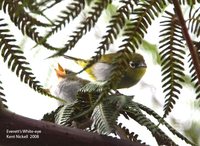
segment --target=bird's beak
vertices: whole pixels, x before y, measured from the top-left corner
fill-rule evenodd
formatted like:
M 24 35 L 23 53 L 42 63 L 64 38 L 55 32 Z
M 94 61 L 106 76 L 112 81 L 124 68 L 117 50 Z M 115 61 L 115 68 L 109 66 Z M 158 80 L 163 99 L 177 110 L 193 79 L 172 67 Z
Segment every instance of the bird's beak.
M 140 64 L 140 67 L 146 68 L 147 66 L 145 62 L 144 62 Z
M 59 68 L 55 69 L 56 74 L 59 80 L 60 79 L 65 78 L 67 75 L 65 71 L 62 66 L 58 63 L 58 67 Z

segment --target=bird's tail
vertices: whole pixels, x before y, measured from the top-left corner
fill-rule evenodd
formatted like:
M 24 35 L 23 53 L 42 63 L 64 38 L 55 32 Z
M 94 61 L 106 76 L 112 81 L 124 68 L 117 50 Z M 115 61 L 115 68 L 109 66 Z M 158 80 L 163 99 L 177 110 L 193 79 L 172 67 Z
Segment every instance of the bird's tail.
M 87 66 L 89 62 L 90 61 L 79 58 L 73 57 L 67 55 L 63 55 L 64 58 L 69 59 L 74 61 L 79 65 L 83 67 L 83 68 Z
M 86 60 L 79 58 L 74 57 L 66 55 L 63 55 L 64 58 L 76 61 L 77 62 L 81 61 L 86 62 Z

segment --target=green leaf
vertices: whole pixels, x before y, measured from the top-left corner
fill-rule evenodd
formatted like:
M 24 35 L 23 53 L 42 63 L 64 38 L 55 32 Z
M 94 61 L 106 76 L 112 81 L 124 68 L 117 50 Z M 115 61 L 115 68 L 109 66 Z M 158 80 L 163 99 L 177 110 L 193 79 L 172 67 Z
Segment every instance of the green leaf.
M 147 52 L 152 56 L 154 63 L 159 64 L 161 64 L 160 56 L 158 51 L 158 47 L 154 44 L 152 44 L 149 42 L 145 40 L 143 40 L 142 43 L 141 48 L 146 52 Z
M 117 123 L 117 119 L 119 115 L 119 112 L 116 107 L 114 103 L 113 105 L 110 101 L 109 103 L 109 99 L 104 99 L 104 101 L 95 107 L 95 108 L 92 114 L 92 117 L 91 117 L 93 121 L 93 127 L 96 127 L 97 132 L 101 134 L 105 134 L 107 135 L 114 132 L 114 125 L 118 124 Z M 113 96 L 112 98 L 114 98 Z

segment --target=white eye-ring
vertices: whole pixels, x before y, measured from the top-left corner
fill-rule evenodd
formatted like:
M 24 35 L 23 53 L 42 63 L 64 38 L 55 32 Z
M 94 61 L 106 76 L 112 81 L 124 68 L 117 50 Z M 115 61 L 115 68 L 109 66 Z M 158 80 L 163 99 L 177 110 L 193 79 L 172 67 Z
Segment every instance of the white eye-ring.
M 139 67 L 140 64 L 137 62 L 130 61 L 129 64 L 131 68 L 135 68 Z

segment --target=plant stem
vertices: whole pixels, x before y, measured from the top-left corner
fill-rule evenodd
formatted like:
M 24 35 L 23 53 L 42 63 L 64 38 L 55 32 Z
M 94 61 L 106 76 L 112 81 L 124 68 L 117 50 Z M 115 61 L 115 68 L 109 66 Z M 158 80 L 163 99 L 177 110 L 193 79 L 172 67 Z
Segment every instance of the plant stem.
M 185 22 L 181 9 L 180 5 L 178 1 L 179 0 L 172 0 L 174 4 L 174 10 L 176 14 L 176 15 L 178 18 L 180 25 L 181 26 L 183 35 L 185 39 L 191 55 L 193 64 L 194 64 L 194 68 L 197 75 L 199 85 L 200 83 L 200 61 L 198 55 L 197 50 L 194 45 L 192 41 L 188 32 L 188 30 L 186 26 Z

